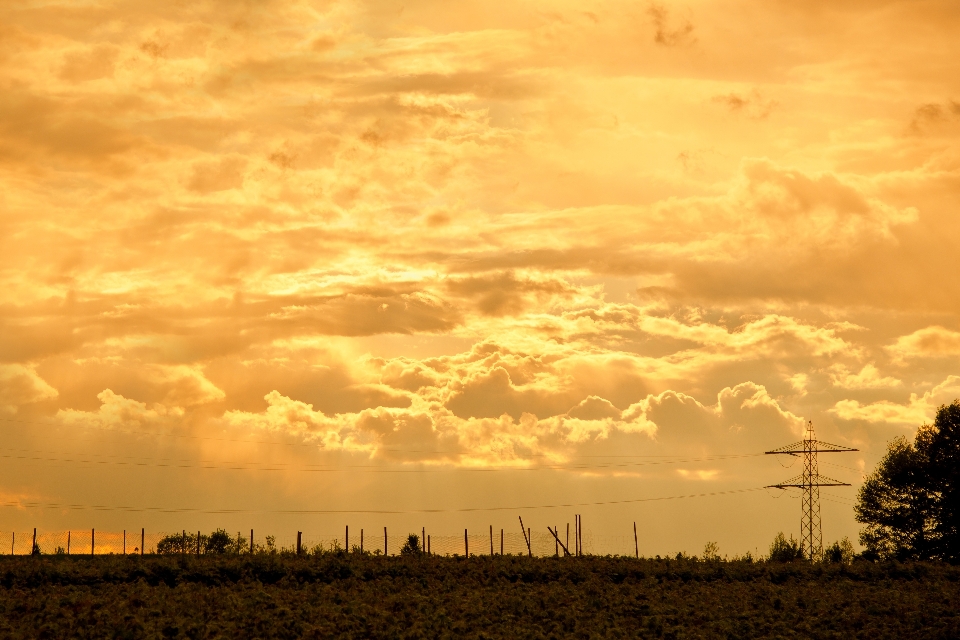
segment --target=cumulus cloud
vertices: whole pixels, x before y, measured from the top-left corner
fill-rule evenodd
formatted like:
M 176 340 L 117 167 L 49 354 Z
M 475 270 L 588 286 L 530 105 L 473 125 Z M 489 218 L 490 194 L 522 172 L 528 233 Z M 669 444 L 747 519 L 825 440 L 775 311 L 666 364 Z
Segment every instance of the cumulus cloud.
M 829 411 L 842 420 L 857 420 L 872 423 L 886 423 L 899 426 L 917 427 L 932 420 L 939 406 L 950 403 L 960 397 L 960 377 L 951 375 L 942 382 L 921 395 L 912 392 L 909 399 L 905 404 L 886 400 L 863 404 L 856 400 L 841 400 Z
M 838 363 L 830 367 L 830 379 L 835 386 L 844 389 L 860 390 L 865 389 L 879 389 L 895 387 L 901 384 L 900 380 L 887 376 L 882 376 L 874 364 L 866 364 L 859 373 L 853 373 L 843 364 Z
M 65 7 L 54 2 L 0 7 L 0 411 L 104 428 L 193 434 L 182 454 L 195 457 L 206 437 L 299 442 L 311 455 L 468 468 L 569 466 L 577 457 L 758 451 L 794 440 L 808 418 L 833 442 L 861 438 L 866 457 L 884 446 L 873 425 L 915 426 L 956 394 L 960 285 L 956 282 L 960 164 L 955 150 L 957 37 L 942 3 L 848 3 L 833 8 L 794 6 L 788 18 L 774 5 L 699 3 L 691 10 L 670 4 L 535 2 L 503 8 L 494 2 L 407 3 L 403 11 L 356 3 L 133 3 L 108 1 Z M 732 476 L 713 462 L 660 475 L 678 481 L 724 481 Z M 275 455 L 249 442 L 248 457 Z M 941 52 L 939 65 L 928 64 L 931 46 Z

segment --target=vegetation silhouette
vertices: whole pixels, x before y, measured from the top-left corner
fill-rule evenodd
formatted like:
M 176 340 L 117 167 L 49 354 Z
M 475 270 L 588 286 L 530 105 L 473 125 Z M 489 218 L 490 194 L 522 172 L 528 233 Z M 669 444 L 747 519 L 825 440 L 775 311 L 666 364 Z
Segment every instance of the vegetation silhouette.
M 960 561 L 960 399 L 951 404 L 941 406 L 932 425 L 921 425 L 912 443 L 902 436 L 890 441 L 886 454 L 861 487 L 855 509 L 856 521 L 866 525 L 860 532 L 860 542 L 866 548 L 862 555 L 867 559 L 923 560 L 938 559 L 954 562 Z
M 401 555 L 408 555 L 421 554 L 423 551 L 420 542 L 419 536 L 415 534 L 409 534 L 407 539 L 400 550 Z

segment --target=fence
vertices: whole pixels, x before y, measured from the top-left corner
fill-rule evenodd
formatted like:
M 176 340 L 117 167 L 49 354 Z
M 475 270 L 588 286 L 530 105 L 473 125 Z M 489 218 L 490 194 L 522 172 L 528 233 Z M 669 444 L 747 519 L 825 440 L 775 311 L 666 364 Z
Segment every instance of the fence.
M 147 532 L 140 529 L 123 531 L 74 530 L 66 531 L 0 531 L 0 555 L 31 555 L 35 542 L 41 554 L 98 555 L 141 554 L 155 554 L 162 539 L 177 538 L 176 552 L 197 554 L 197 531 Z M 492 547 L 493 554 L 528 555 L 527 545 L 523 534 L 498 528 L 479 532 L 475 531 L 458 534 L 436 535 L 429 531 L 410 532 L 420 537 L 427 536 L 421 544 L 435 555 L 465 555 L 468 546 L 470 556 L 490 555 Z M 338 534 L 300 534 L 300 549 L 306 552 L 338 550 L 348 548 L 353 551 L 362 549 L 367 552 L 382 553 L 398 556 L 410 533 L 387 532 L 386 539 L 384 530 L 365 530 L 349 529 Z M 298 536 L 296 532 L 279 536 L 254 534 L 248 530 L 231 533 L 230 552 L 249 555 L 251 543 L 255 552 L 296 552 Z M 633 536 L 597 536 L 586 530 L 582 534 L 584 553 L 600 555 L 635 555 Z M 549 532 L 530 531 L 532 555 L 542 557 L 563 553 Z M 561 526 L 559 532 L 562 543 L 568 544 L 566 529 Z M 572 554 L 575 546 L 571 529 L 568 548 Z M 209 536 L 209 532 L 201 534 L 201 543 Z

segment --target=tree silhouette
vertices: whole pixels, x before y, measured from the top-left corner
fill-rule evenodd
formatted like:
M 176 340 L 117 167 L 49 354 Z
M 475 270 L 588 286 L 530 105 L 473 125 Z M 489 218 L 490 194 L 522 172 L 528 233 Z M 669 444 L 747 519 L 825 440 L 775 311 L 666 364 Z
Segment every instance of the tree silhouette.
M 865 556 L 876 558 L 919 559 L 939 558 L 956 561 L 960 558 L 960 453 L 960 400 L 940 407 L 933 425 L 924 425 L 919 428 L 913 443 L 901 436 L 888 444 L 888 450 L 876 469 L 869 475 L 859 491 L 855 514 L 857 521 L 866 525 L 860 534 L 860 542 L 866 547 Z
M 419 536 L 415 534 L 409 534 L 407 539 L 402 547 L 400 551 L 401 555 L 420 554 L 422 551 Z

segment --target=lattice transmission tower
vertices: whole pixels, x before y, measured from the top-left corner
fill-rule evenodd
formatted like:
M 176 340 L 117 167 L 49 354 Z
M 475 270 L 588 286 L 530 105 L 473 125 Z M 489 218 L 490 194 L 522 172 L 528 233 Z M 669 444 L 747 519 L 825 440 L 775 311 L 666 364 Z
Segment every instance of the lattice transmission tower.
M 818 561 L 822 559 L 823 553 L 822 532 L 819 499 L 819 488 L 826 486 L 851 486 L 848 484 L 819 474 L 817 453 L 830 453 L 851 452 L 859 450 L 816 440 L 812 424 L 809 420 L 803 441 L 765 452 L 771 455 L 780 455 L 803 456 L 804 467 L 801 474 L 783 482 L 767 487 L 781 489 L 800 488 L 802 497 L 801 548 L 810 561 Z

